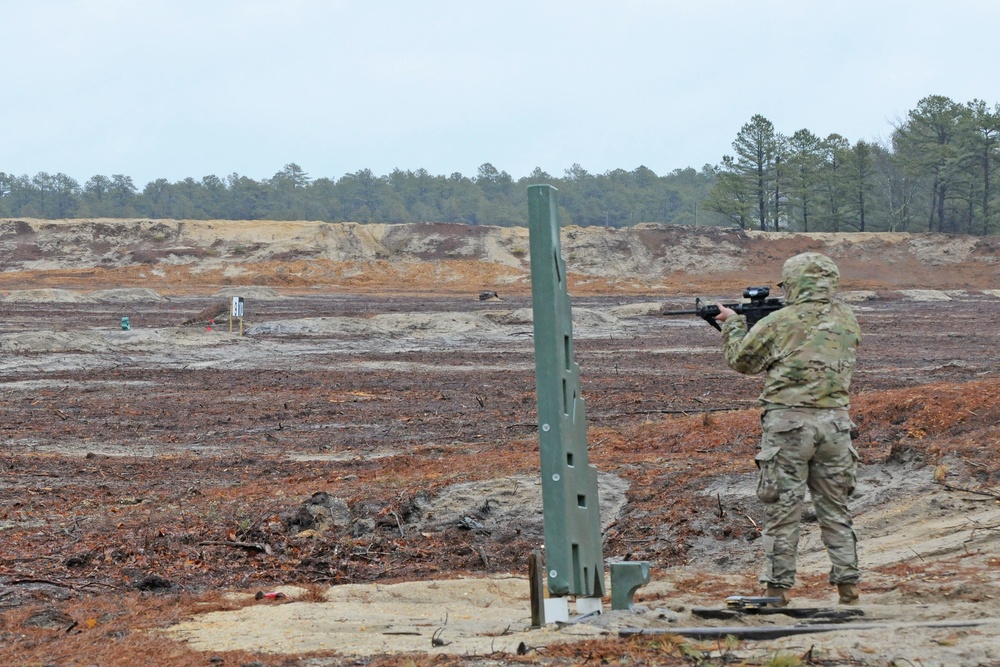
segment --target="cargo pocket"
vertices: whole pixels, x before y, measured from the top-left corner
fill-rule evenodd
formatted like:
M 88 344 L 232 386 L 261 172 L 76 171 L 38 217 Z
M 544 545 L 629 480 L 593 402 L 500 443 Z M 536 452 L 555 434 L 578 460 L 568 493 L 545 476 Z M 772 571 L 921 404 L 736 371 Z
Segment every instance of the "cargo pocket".
M 777 469 L 777 458 L 780 448 L 768 448 L 763 450 L 754 458 L 760 473 L 756 494 L 762 503 L 769 504 L 777 502 L 780 495 L 779 491 Z
M 857 471 L 857 464 L 860 459 L 859 454 L 853 445 L 849 445 L 848 448 L 853 460 L 853 464 L 848 471 L 846 487 L 847 496 L 851 496 L 856 488 Z
M 853 434 L 857 427 L 849 417 L 837 417 L 833 419 L 833 425 L 839 433 L 847 433 L 853 437 Z
M 850 464 L 844 473 L 843 484 L 847 496 L 853 495 L 856 485 L 856 472 L 857 464 L 860 459 L 859 454 L 851 442 L 852 435 L 857 427 L 849 417 L 838 417 L 833 420 L 833 424 L 838 433 L 842 437 L 847 436 L 841 442 L 845 442 L 851 458 Z

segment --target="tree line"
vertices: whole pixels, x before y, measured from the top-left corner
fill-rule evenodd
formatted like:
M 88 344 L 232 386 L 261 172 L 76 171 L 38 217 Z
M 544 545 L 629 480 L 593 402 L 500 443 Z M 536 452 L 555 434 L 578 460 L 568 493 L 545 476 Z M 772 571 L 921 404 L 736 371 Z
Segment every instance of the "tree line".
M 821 138 L 804 128 L 789 136 L 777 132 L 769 120 L 757 114 L 741 128 L 733 145 L 733 154 L 724 156 L 704 207 L 727 217 L 730 223 L 745 229 L 804 231 L 898 231 L 988 235 L 997 233 L 1000 190 L 994 180 L 1000 165 L 1000 103 L 990 107 L 982 99 L 961 104 L 941 95 L 925 96 L 893 129 L 887 145 L 861 140 L 853 143 L 837 133 Z
M 761 115 L 755 115 L 738 131 L 731 155 L 724 155 L 718 165 L 678 169 L 662 176 L 645 167 L 592 174 L 576 163 L 557 177 L 538 168 L 519 180 L 485 162 L 472 177 L 457 172 L 448 176 L 398 169 L 380 177 L 367 168 L 338 178 L 312 178 L 296 163 L 287 164 L 271 178 L 257 180 L 234 173 L 223 178 L 214 175 L 172 182 L 159 178 L 138 189 L 129 175 L 94 175 L 82 185 L 64 173 L 14 176 L 0 171 L 0 216 L 56 219 L 86 217 L 175 219 L 302 220 L 402 223 L 439 222 L 508 226 L 525 225 L 527 185 L 547 183 L 558 188 L 562 223 L 622 227 L 644 222 L 698 225 L 732 225 L 744 229 L 796 231 L 921 231 L 988 235 L 997 233 L 998 190 L 993 178 L 1000 164 L 1000 105 L 989 106 L 979 99 L 962 105 L 942 96 L 928 96 L 895 125 L 887 143 L 863 140 L 853 143 L 837 133 L 821 138 L 804 128 L 786 137 Z
M 311 178 L 298 164 L 290 163 L 270 178 L 259 181 L 235 173 L 225 178 L 211 175 L 198 180 L 191 178 L 172 183 L 163 178 L 150 182 L 140 192 L 129 175 L 95 176 L 82 185 L 63 173 L 14 176 L 0 172 L 0 216 L 57 219 L 83 217 L 190 219 L 354 221 L 364 223 L 450 222 L 481 225 L 517 226 L 526 224 L 527 186 L 546 182 L 559 189 L 562 221 L 566 224 L 621 226 L 654 221 L 688 224 L 724 224 L 725 216 L 697 208 L 716 179 L 713 167 L 679 169 L 663 177 L 642 166 L 632 171 L 616 170 L 597 175 L 575 164 L 561 177 L 555 177 L 537 168 L 527 177 L 517 179 L 487 163 L 481 165 L 473 178 L 456 172 L 448 176 L 429 174 L 424 168 L 413 171 L 395 170 L 387 176 L 377 176 L 368 168 L 336 178 Z

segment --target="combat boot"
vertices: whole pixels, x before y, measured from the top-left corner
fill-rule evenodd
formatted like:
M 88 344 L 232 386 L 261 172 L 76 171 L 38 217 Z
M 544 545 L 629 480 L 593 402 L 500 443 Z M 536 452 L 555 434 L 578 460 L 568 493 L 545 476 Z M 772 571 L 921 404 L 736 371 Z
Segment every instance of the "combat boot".
M 859 592 L 857 584 L 853 583 L 838 583 L 839 599 L 839 603 L 844 605 L 855 604 L 859 601 Z
M 768 597 L 780 598 L 781 601 L 777 603 L 772 603 L 771 606 L 776 607 L 784 607 L 788 605 L 788 600 L 786 596 L 787 589 L 769 586 L 767 586 L 765 596 Z

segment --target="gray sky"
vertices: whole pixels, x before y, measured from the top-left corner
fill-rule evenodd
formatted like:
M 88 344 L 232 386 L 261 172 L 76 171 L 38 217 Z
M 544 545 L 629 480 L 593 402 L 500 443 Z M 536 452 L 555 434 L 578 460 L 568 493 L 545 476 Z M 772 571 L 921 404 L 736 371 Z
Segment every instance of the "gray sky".
M 927 95 L 945 95 L 960 103 L 982 98 L 991 106 L 999 102 L 1000 3 L 993 0 L 605 0 L 356 0 L 2 0 L 5 64 L 0 70 L 0 171 L 18 175 L 63 172 L 83 183 L 95 174 L 131 176 L 140 190 L 149 180 L 238 174 L 261 180 L 295 161 L 313 178 L 334 178 L 366 168 L 381 176 L 396 168 L 472 176 L 485 161 L 519 179 L 538 167 L 557 177 L 576 162 L 591 173 L 646 166 L 662 176 L 674 169 L 720 162 L 742 125 L 760 113 L 786 135 L 805 127 L 823 138 L 834 131 L 852 141 L 887 139 L 894 124 Z

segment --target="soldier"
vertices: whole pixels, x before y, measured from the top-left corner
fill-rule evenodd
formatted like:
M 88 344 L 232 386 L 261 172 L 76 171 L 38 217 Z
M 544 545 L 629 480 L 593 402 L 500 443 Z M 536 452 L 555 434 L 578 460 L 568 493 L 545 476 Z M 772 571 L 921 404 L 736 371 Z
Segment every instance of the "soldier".
M 790 258 L 784 263 L 781 282 L 787 306 L 766 316 L 748 331 L 745 317 L 718 303 L 727 364 L 741 374 L 767 373 L 760 400 L 763 438 L 756 462 L 761 473 L 756 494 L 765 505 L 763 540 L 766 562 L 759 579 L 769 596 L 782 598 L 781 607 L 787 604 L 786 592 L 795 583 L 797 548 L 805 488 L 811 493 L 822 538 L 832 564 L 829 581 L 838 587 L 840 604 L 857 603 L 859 573 L 855 535 L 846 500 L 855 487 L 857 454 L 851 443 L 852 422 L 849 416 L 849 388 L 861 332 L 851 308 L 833 298 L 839 282 L 839 269 L 829 257 L 809 251 Z

